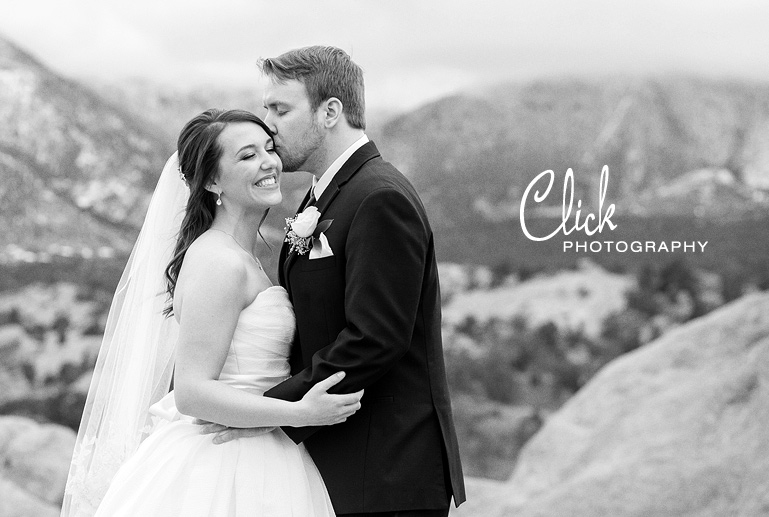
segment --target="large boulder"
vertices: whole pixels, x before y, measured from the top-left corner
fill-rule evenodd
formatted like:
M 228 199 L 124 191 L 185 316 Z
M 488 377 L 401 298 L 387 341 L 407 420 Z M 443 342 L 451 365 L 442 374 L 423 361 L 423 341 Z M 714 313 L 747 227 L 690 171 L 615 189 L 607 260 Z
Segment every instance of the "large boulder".
M 471 482 L 469 502 L 451 516 L 527 516 L 612 517 L 769 515 L 769 337 L 769 294 L 752 294 L 668 333 L 657 340 L 610 363 L 554 415 L 523 449 L 511 480 L 501 484 Z
M 58 506 L 43 501 L 33 494 L 20 487 L 11 481 L 0 478 L 0 514 L 4 517 L 56 517 L 60 515 L 60 510 Z
M 34 517 L 55 516 L 59 514 L 75 439 L 75 433 L 71 429 L 55 424 L 40 424 L 27 418 L 14 416 L 0 417 L 0 515 L 7 517 Z

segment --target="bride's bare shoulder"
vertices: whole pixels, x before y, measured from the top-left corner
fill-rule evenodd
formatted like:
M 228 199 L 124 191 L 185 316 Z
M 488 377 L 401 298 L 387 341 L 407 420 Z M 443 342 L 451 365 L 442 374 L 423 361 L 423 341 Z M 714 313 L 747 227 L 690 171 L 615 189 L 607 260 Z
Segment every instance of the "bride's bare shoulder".
M 233 288 L 245 285 L 247 274 L 247 269 L 242 259 L 236 251 L 222 243 L 215 235 L 203 234 L 194 241 L 187 250 L 185 254 L 177 283 L 178 289 L 183 290 L 187 284 L 194 284 L 196 289 L 207 288 L 217 290 L 225 290 L 231 293 Z

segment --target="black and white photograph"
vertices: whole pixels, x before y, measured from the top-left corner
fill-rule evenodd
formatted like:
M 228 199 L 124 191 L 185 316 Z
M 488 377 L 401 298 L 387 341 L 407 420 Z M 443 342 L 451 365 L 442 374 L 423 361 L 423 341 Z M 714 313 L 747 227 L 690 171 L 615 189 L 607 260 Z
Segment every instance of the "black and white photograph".
M 769 122 L 769 4 L 755 0 L 470 2 L 262 1 L 0 1 L 0 517 L 649 517 L 769 515 Z

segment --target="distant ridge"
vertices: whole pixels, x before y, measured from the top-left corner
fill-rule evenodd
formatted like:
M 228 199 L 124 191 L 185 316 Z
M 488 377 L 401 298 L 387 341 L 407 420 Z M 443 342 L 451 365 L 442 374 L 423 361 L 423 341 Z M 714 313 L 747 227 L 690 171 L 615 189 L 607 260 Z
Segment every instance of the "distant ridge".
M 446 228 L 462 228 L 500 219 L 517 220 L 520 200 L 527 185 L 540 171 L 554 170 L 558 178 L 547 204 L 560 216 L 562 181 L 567 168 L 575 170 L 576 198 L 593 207 L 597 204 L 598 182 L 603 165 L 609 165 L 610 177 L 607 201 L 617 203 L 617 212 L 626 215 L 659 215 L 662 195 L 666 211 L 675 206 L 677 214 L 706 215 L 700 205 L 685 195 L 678 204 L 667 187 L 694 170 L 726 171 L 735 181 L 725 184 L 722 174 L 711 174 L 712 184 L 724 195 L 703 199 L 715 218 L 728 213 L 736 217 L 753 210 L 769 211 L 769 84 L 754 84 L 687 77 L 643 78 L 617 78 L 603 81 L 553 80 L 504 85 L 445 98 L 398 117 L 383 128 L 381 147 L 387 157 L 408 174 L 425 197 L 433 219 Z M 707 175 L 699 175 L 698 188 L 706 188 Z
M 21 250 L 56 254 L 63 248 L 88 254 L 106 250 L 125 252 L 130 249 L 146 209 L 148 198 L 165 160 L 172 150 L 161 144 L 160 133 L 149 124 L 130 115 L 102 99 L 86 87 L 56 74 L 8 40 L 0 38 L 0 175 L 4 179 L 0 188 L 0 259 Z
M 503 85 L 439 99 L 369 129 L 382 154 L 412 179 L 428 210 L 441 260 L 495 265 L 513 256 L 521 264 L 537 263 L 544 256 L 561 260 L 550 246 L 530 246 L 518 227 L 520 203 L 525 188 L 540 171 L 553 169 L 557 177 L 553 192 L 542 206 L 528 211 L 535 217 L 560 218 L 562 178 L 567 168 L 575 170 L 575 201 L 582 198 L 584 211 L 595 210 L 601 167 L 608 164 L 610 173 L 607 203 L 615 203 L 625 230 L 645 225 L 637 221 L 668 216 L 697 226 L 697 232 L 664 221 L 654 225 L 669 239 L 709 239 L 699 228 L 709 230 L 711 222 L 739 225 L 769 217 L 769 85 L 685 77 L 598 79 L 594 80 L 545 80 Z M 69 245 L 87 255 L 107 250 L 129 251 L 163 162 L 173 150 L 175 135 L 183 122 L 206 107 L 243 107 L 259 112 L 259 93 L 198 90 L 186 93 L 147 83 L 100 85 L 95 90 L 58 75 L 12 43 L 0 38 L 0 211 L 0 262 L 9 256 L 24 257 L 27 250 L 45 252 Z M 292 214 L 309 182 L 307 174 L 285 174 L 284 204 L 271 211 L 265 226 L 272 245 L 280 242 L 284 217 Z M 723 249 L 738 247 L 742 243 L 728 242 Z M 731 227 L 723 232 L 738 235 Z

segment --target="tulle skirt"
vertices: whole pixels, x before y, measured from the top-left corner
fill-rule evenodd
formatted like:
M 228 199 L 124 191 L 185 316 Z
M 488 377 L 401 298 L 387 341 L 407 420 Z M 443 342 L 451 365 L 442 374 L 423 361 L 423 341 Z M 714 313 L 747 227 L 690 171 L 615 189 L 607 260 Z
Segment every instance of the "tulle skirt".
M 96 514 L 100 517 L 130 516 L 239 517 L 322 517 L 335 515 L 329 497 L 315 465 L 303 445 L 297 445 L 278 429 L 263 435 L 237 439 L 218 445 L 212 444 L 213 435 L 200 435 L 199 427 L 186 419 L 172 421 L 154 431 L 116 475 Z

